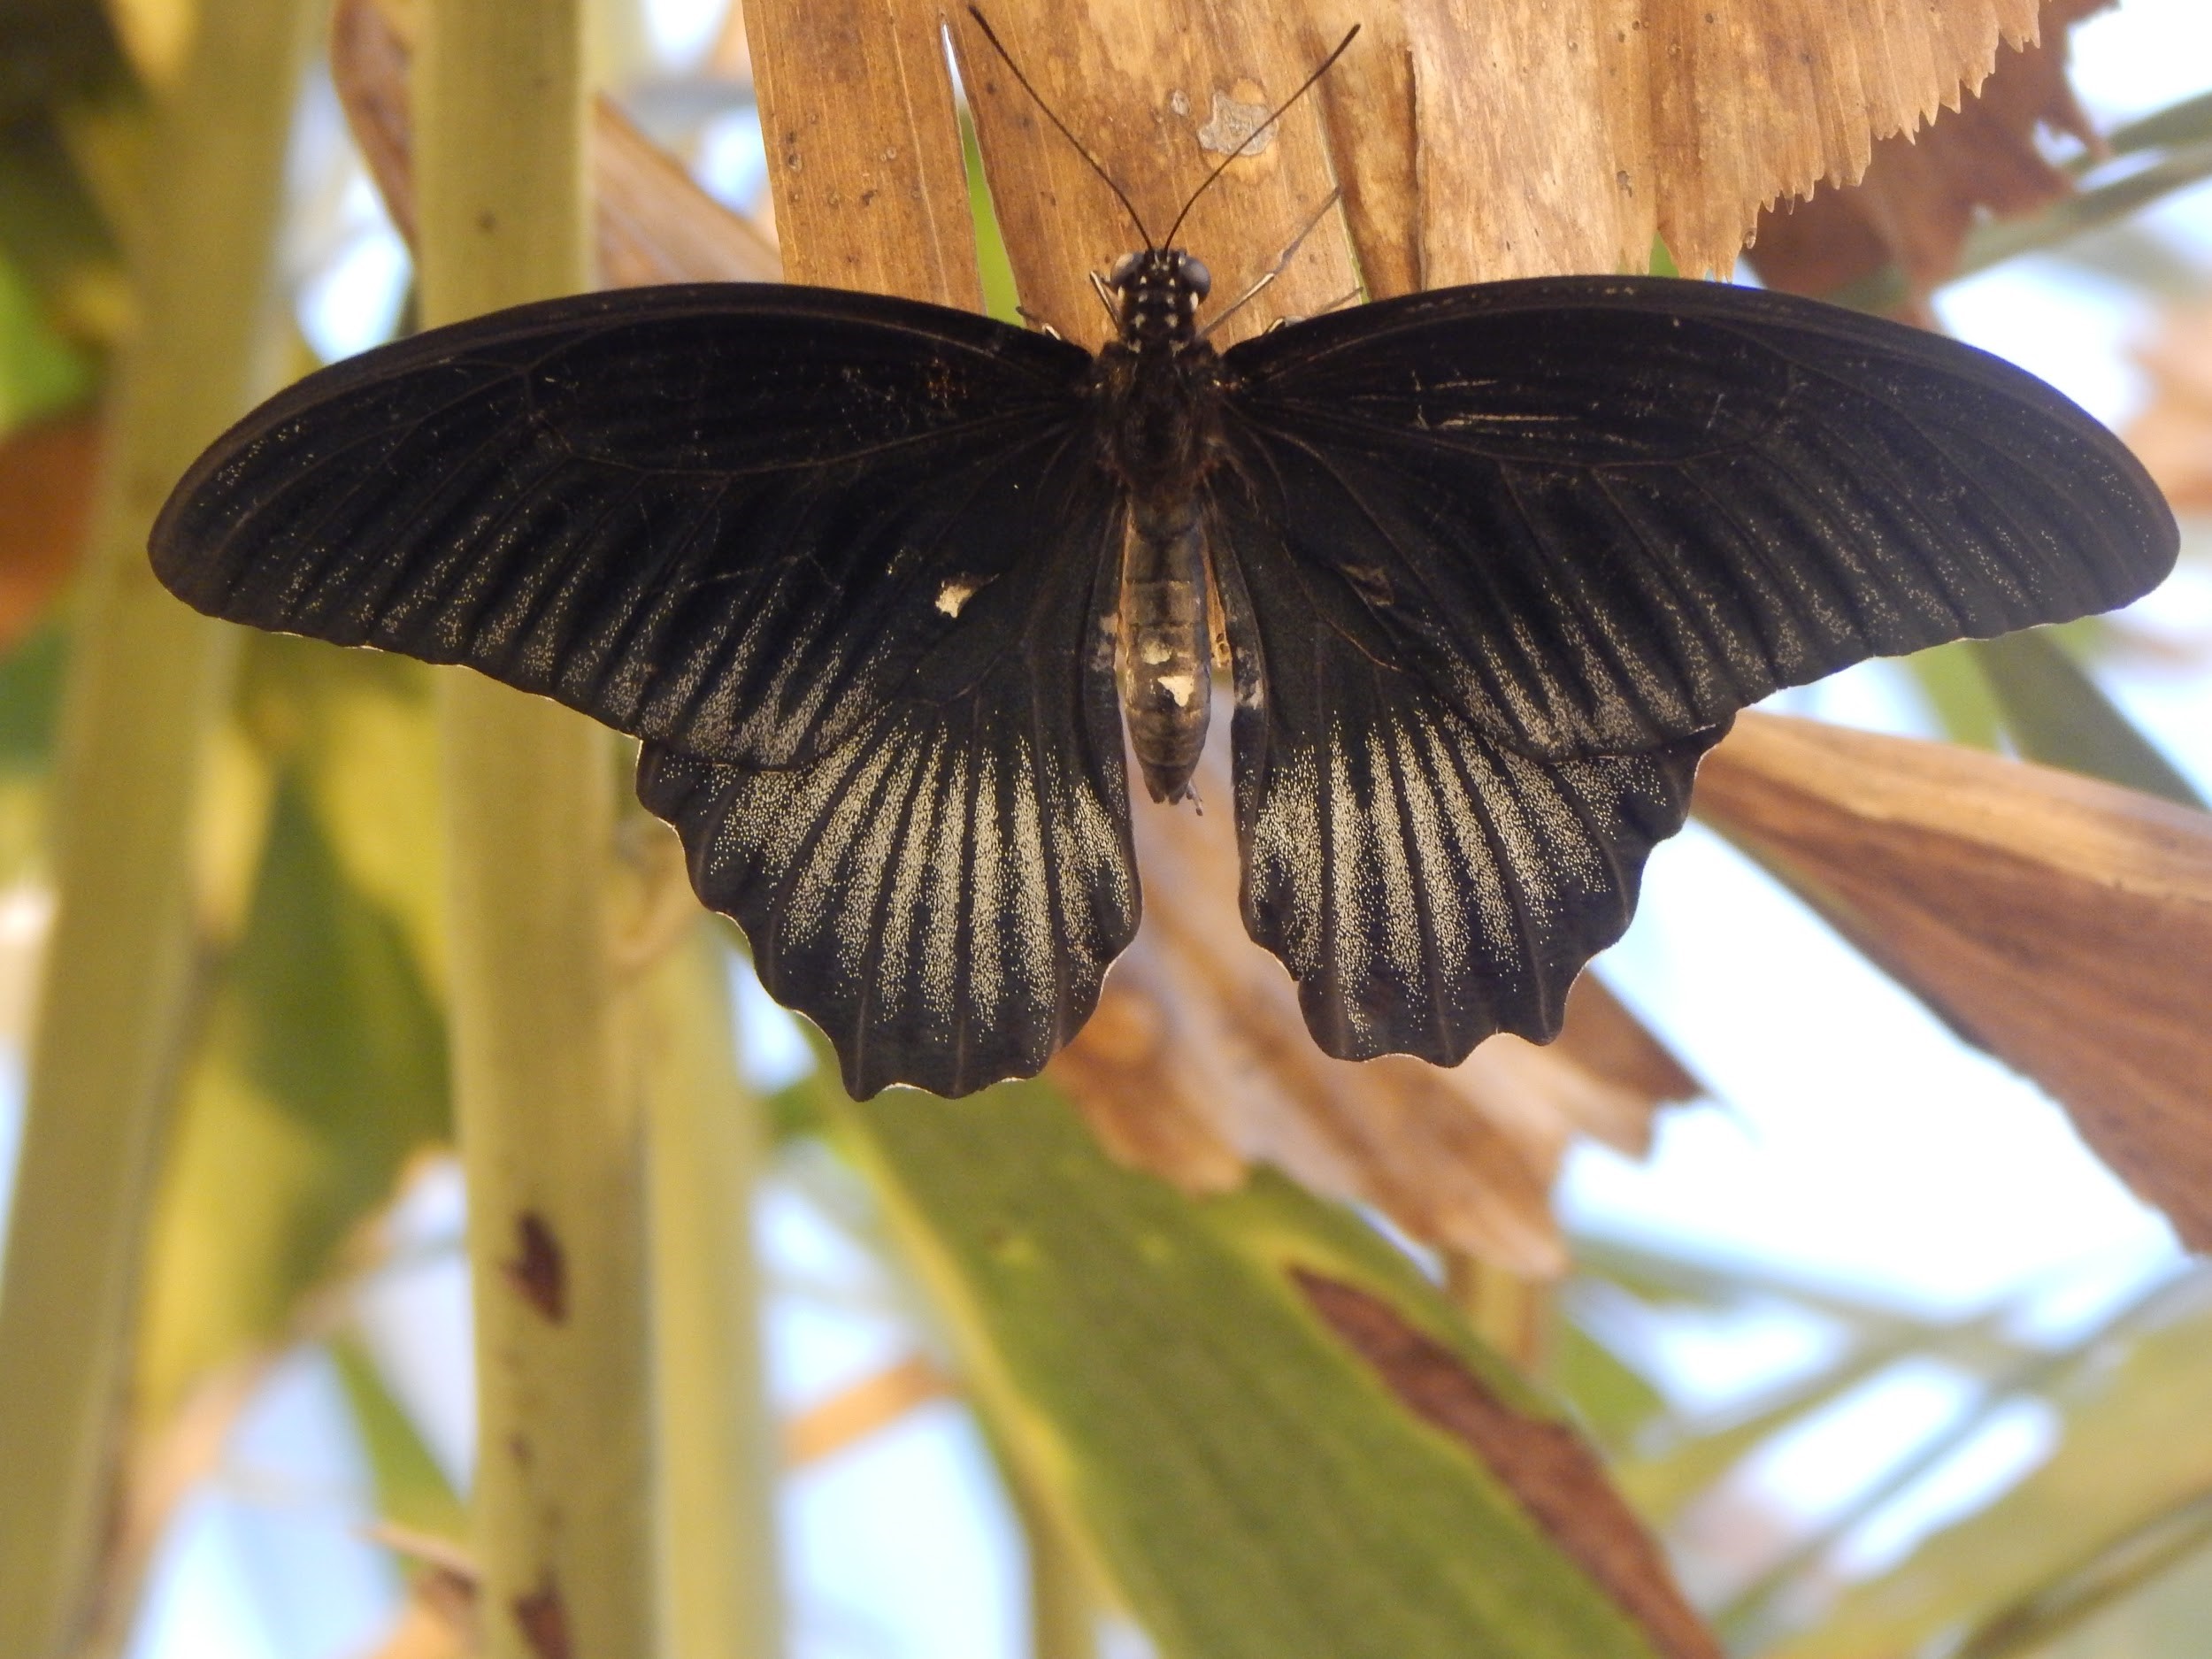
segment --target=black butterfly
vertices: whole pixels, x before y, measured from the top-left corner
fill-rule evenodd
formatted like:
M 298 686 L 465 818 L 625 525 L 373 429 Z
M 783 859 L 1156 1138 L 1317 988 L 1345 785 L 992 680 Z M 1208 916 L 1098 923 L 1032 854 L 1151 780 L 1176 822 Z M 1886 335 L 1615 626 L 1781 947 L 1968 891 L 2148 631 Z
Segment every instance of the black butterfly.
M 1682 825 L 1695 764 L 1743 705 L 1863 658 L 2097 612 L 2139 596 L 2171 567 L 2177 526 L 2142 467 L 2107 430 L 2040 381 L 1967 346 L 1809 301 L 1709 283 L 1566 277 L 1431 291 L 1281 327 L 1217 355 L 1194 321 L 1210 281 L 1196 259 L 1149 239 L 1100 283 L 1119 334 L 1095 356 L 1058 338 L 929 304 L 812 288 L 716 285 L 631 290 L 518 307 L 373 351 L 305 379 L 220 438 L 175 489 L 151 538 L 159 579 L 196 608 L 232 620 L 471 666 L 642 738 L 640 798 L 681 832 L 697 894 L 744 926 L 764 984 L 830 1034 L 855 1095 L 904 1081 L 952 1095 L 1036 1070 L 1082 1025 L 1139 917 L 1121 725 L 1156 800 L 1185 794 L 1209 718 L 1217 616 L 1233 667 L 1235 801 L 1248 931 L 1290 969 L 1314 1036 L 1331 1055 L 1458 1060 L 1494 1031 L 1550 1038 L 1574 975 L 1625 928 L 1647 850 Z

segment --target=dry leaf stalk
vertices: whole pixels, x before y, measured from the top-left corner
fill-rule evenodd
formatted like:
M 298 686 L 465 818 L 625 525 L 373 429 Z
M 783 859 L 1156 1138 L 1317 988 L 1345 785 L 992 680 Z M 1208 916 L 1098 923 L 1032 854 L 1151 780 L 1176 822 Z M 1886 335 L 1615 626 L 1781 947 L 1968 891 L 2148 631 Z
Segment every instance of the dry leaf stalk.
M 957 1394 L 956 1386 L 939 1365 L 916 1355 L 842 1387 L 787 1420 L 783 1433 L 785 1461 L 795 1469 L 823 1461 L 895 1424 L 921 1406 Z
M 1704 765 L 1696 802 L 1701 814 L 1775 872 L 1851 941 L 1947 1018 L 1962 1033 L 2036 1080 L 2066 1108 L 2088 1144 L 2145 1199 L 2166 1212 L 2192 1248 L 2212 1248 L 2212 817 L 2078 776 L 1949 746 L 1853 732 L 1770 716 L 1747 715 Z

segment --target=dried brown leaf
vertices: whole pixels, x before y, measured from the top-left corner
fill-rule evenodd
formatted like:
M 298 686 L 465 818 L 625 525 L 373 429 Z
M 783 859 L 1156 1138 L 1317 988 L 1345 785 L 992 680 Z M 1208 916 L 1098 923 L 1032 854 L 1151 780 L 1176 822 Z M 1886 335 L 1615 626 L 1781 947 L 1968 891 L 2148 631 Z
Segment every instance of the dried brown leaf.
M 676 160 L 641 134 L 612 102 L 603 96 L 595 104 L 592 135 L 596 248 L 602 281 L 611 288 L 693 280 L 774 280 L 782 270 L 774 243 L 749 220 L 712 201 Z M 333 15 L 331 50 L 334 80 L 356 139 L 396 227 L 411 245 L 415 236 L 408 94 L 409 41 L 403 9 L 376 0 L 339 0 Z
M 2141 355 L 2153 383 L 2151 401 L 2126 432 L 2127 441 L 2178 512 L 2212 513 L 2212 306 L 2199 305 L 2169 311 L 2155 340 Z
M 620 111 L 603 96 L 595 106 L 594 129 L 595 197 L 601 280 L 614 288 L 707 280 L 772 281 L 782 277 L 781 259 L 774 243 L 745 216 L 723 207 L 706 196 L 680 162 L 640 132 Z
M 1705 762 L 1696 797 L 1700 813 L 1777 873 L 1875 961 L 1918 994 L 1966 1036 L 2037 1081 L 2068 1110 L 2085 1140 L 2140 1196 L 2166 1212 L 2192 1248 L 2212 1245 L 2212 817 L 2085 778 L 1959 749 L 1753 714 Z
M 400 9 L 373 0 L 338 0 L 333 11 L 330 52 L 334 87 L 358 149 L 398 233 L 411 248 L 416 241 L 408 81 L 411 35 Z
M 1818 296 L 1831 294 L 1894 265 L 1907 279 L 1906 311 L 1922 316 L 1927 294 L 1956 272 L 1968 232 L 1984 213 L 2010 218 L 2032 212 L 2072 191 L 2070 175 L 2047 160 L 2036 143 L 2039 128 L 2070 134 L 2093 149 L 2099 140 L 2066 81 L 2068 27 L 2112 0 L 2044 0 L 2038 42 L 2001 51 L 1995 70 L 1976 92 L 1918 134 L 1900 134 L 1879 142 L 1863 177 L 1854 184 L 1826 184 L 1807 199 L 1763 211 L 1749 259 L 1770 287 Z
M 1642 270 L 1657 232 L 1686 271 L 1727 270 L 1764 204 L 1862 174 L 1878 140 L 1912 130 L 1983 82 L 2001 48 L 2035 37 L 2036 0 L 1402 0 L 1394 7 L 1319 0 L 1252 14 L 1224 3 L 1157 6 L 1042 0 L 1007 23 L 1008 42 L 1057 110 L 1128 191 L 1155 234 L 1224 149 L 1225 115 L 1282 97 L 1354 21 L 1367 31 L 1320 92 L 1199 206 L 1186 240 L 1217 263 L 1225 287 L 1257 273 L 1340 181 L 1346 220 L 1370 294 L 1570 270 Z M 1037 117 L 963 17 L 953 19 L 964 70 L 1024 296 L 1060 326 L 1095 321 L 1080 273 L 1132 241 L 1112 197 Z M 1347 289 L 1340 248 L 1321 239 L 1244 326 L 1319 309 Z
M 1540 1277 L 1566 1264 L 1549 1210 L 1549 1188 L 1566 1145 L 1579 1133 L 1640 1151 L 1657 1105 L 1698 1094 L 1696 1081 L 1591 977 L 1577 983 L 1561 1039 L 1548 1048 L 1500 1036 L 1448 1071 L 1403 1056 L 1353 1064 L 1323 1055 L 1304 1029 L 1289 976 L 1246 936 L 1237 904 L 1237 847 L 1226 818 L 1140 808 L 1136 817 L 1147 911 L 1138 939 L 1109 978 L 1098 1014 L 1049 1071 L 1115 1156 L 1195 1191 L 1220 1190 L 1240 1182 L 1249 1162 L 1270 1162 L 1318 1193 L 1375 1205 L 1413 1234 Z M 1227 775 L 1217 755 L 1199 777 L 1202 799 L 1228 800 Z
M 745 16 L 779 235 L 791 280 L 897 294 L 972 311 L 981 305 L 962 150 L 937 9 L 906 0 L 746 0 Z
M 2036 37 L 2036 0 L 1936 0 L 1909 6 L 1882 0 L 1752 0 L 1724 8 L 1709 0 L 1646 0 L 1640 36 L 1650 99 L 1657 228 L 1686 272 L 1727 268 L 1762 207 L 1781 196 L 1804 196 L 1821 180 L 1855 181 L 1870 163 L 1874 142 L 1923 126 L 1979 86 L 1993 67 L 2000 44 L 2020 45 Z
M 82 547 L 98 462 L 100 424 L 96 417 L 77 417 L 22 427 L 0 439 L 0 651 L 10 648 L 35 626 L 74 569 Z
M 1222 4 L 1160 6 L 1120 0 L 1036 0 L 998 21 L 1002 38 L 1045 100 L 1091 150 L 1129 199 L 1153 238 L 1163 237 L 1202 178 L 1249 138 L 1253 148 L 1196 203 L 1175 242 L 1202 250 L 1224 303 L 1256 279 L 1327 198 L 1333 181 L 1317 107 L 1309 100 L 1255 138 L 1258 120 L 1305 79 L 1327 50 L 1296 12 L 1268 12 Z M 964 13 L 954 27 L 997 212 L 1025 306 L 1076 340 L 1097 338 L 1103 319 L 1086 273 L 1142 242 L 1110 189 L 1050 127 Z M 1223 342 L 1253 331 L 1272 315 L 1316 312 L 1355 289 L 1356 277 L 1343 234 L 1316 234 L 1272 291 L 1217 334 Z
M 478 1607 L 481 1576 L 472 1555 L 449 1539 L 387 1522 L 365 1529 L 370 1540 L 385 1547 L 410 1565 L 408 1595 L 386 1638 L 365 1659 L 460 1659 L 482 1651 L 483 1632 Z

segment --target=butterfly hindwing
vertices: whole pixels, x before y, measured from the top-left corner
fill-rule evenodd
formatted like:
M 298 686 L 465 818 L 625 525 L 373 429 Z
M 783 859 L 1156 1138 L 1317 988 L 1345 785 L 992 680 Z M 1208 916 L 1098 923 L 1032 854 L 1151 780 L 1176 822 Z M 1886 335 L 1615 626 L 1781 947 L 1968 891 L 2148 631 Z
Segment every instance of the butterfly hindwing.
M 1226 355 L 1238 466 L 1279 507 L 1289 570 L 1333 625 L 1371 655 L 1418 668 L 1460 717 L 1525 756 L 1640 752 L 1709 728 L 1758 698 L 1861 659 L 2105 610 L 2140 595 L 2170 567 L 2178 539 L 2170 516 L 2138 462 L 2099 424 L 2032 377 L 1962 344 L 1783 295 L 1664 279 L 1560 278 L 1440 291 L 1346 311 L 1241 343 Z
M 1217 565 L 1238 674 L 1233 740 L 1247 928 L 1296 979 L 1307 1024 L 1327 1053 L 1355 1060 L 1398 1051 L 1450 1065 L 1499 1030 L 1544 1041 L 1557 1033 L 1568 989 L 1586 962 L 1625 930 L 1647 852 L 1683 824 L 1696 763 L 1724 726 L 1641 753 L 1545 758 L 1514 751 L 1463 718 L 1417 672 L 1367 650 L 1316 605 L 1262 499 L 1231 483 L 1215 492 Z
M 849 1091 L 862 1098 L 895 1081 L 956 1095 L 1003 1078 L 1033 1074 L 1091 1015 L 1106 968 L 1133 935 L 1139 910 L 1110 633 L 1118 581 L 1120 518 L 1096 472 L 1064 465 L 1038 481 L 1064 532 L 1040 543 L 1021 571 L 982 599 L 1007 604 L 1016 648 L 952 696 L 896 696 L 836 749 L 802 765 L 757 769 L 648 744 L 639 773 L 640 798 L 680 830 L 699 895 L 745 927 L 761 979 L 773 995 L 810 1015 L 838 1048 Z

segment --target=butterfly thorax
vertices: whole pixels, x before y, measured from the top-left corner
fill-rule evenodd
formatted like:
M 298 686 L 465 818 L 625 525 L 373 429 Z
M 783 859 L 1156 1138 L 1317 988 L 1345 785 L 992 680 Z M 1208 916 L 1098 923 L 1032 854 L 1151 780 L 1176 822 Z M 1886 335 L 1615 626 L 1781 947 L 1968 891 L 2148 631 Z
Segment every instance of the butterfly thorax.
M 1210 706 L 1211 644 L 1201 485 L 1219 451 L 1219 358 L 1195 329 L 1195 310 L 1210 287 L 1204 266 L 1179 250 L 1126 255 L 1105 282 L 1115 303 L 1120 337 L 1101 349 L 1094 388 L 1102 406 L 1102 462 L 1123 486 L 1128 503 L 1119 602 L 1118 678 L 1133 748 L 1152 799 L 1174 803 L 1186 795 L 1204 741 Z

